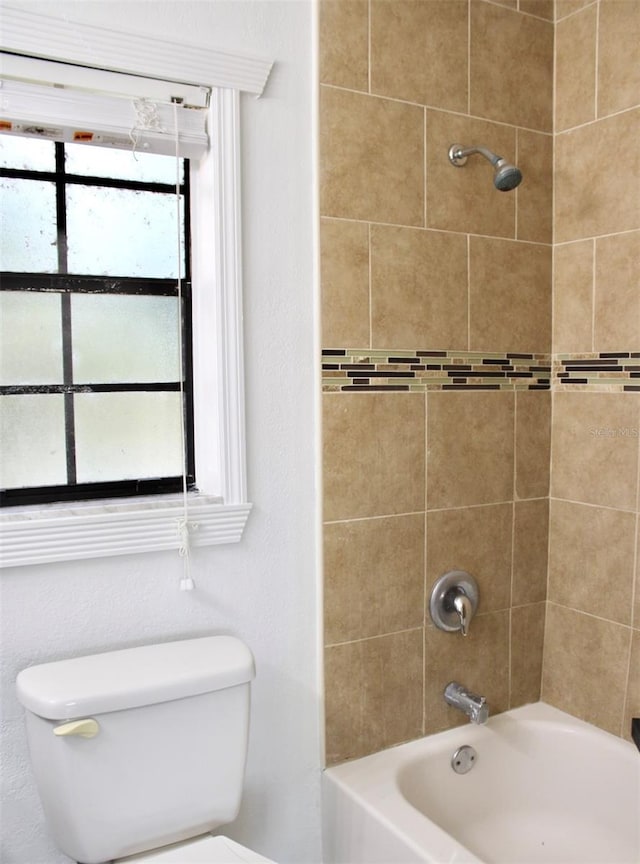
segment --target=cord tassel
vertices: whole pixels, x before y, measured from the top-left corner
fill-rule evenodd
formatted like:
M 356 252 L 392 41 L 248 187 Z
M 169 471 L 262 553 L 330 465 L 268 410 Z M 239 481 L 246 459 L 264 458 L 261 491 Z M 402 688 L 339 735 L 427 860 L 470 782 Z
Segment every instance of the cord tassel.
M 181 591 L 192 591 L 195 587 L 195 583 L 190 573 L 190 526 L 185 517 L 177 521 L 177 531 L 180 539 L 178 552 L 181 558 L 183 558 L 183 574 L 181 578 L 179 586 Z M 193 524 L 191 527 L 197 529 L 197 524 Z

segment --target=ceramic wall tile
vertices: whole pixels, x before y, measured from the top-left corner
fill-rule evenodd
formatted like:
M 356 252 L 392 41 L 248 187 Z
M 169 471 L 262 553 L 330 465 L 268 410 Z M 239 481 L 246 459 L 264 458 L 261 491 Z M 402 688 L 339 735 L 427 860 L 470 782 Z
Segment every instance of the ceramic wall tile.
M 545 651 L 542 686 L 542 700 L 616 735 L 620 734 L 624 709 L 632 631 L 627 627 L 549 602 L 546 614 Z
M 551 347 L 551 290 L 552 256 L 550 246 L 484 237 L 470 237 L 470 349 L 475 350 L 493 350 L 548 353 Z
M 324 480 L 324 519 L 328 521 L 420 511 L 424 510 L 425 469 L 424 400 L 423 394 L 391 393 L 323 394 L 324 422 L 323 426 L 324 448 L 323 474 Z
M 552 441 L 552 466 L 551 493 L 553 497 L 628 510 L 635 510 L 637 491 L 638 439 L 640 397 L 635 394 L 623 393 L 563 393 L 554 394 Z
M 578 504 L 573 502 L 552 500 L 550 505 L 549 572 L 549 599 L 561 605 L 627 625 L 631 625 L 633 592 L 636 518 L 635 513 Z
M 417 226 L 424 226 L 424 109 L 413 105 L 330 87 L 322 86 L 320 100 L 320 207 L 321 215 Z
M 319 82 L 357 90 L 368 90 L 369 69 L 368 60 L 369 5 L 368 0 L 319 0 Z
M 374 225 L 371 230 L 372 334 L 373 345 L 401 348 L 421 346 L 438 348 L 444 346 L 467 348 L 467 241 L 463 235 L 442 232 Z
M 598 116 L 601 117 L 636 106 L 640 103 L 640 4 L 635 0 L 603 0 L 599 3 L 598 56 Z
M 640 148 L 636 147 L 640 136 L 640 109 L 635 109 L 556 135 L 555 156 L 555 241 L 561 242 L 637 229 L 640 225 Z M 612 170 L 612 157 L 614 153 L 625 154 L 623 162 L 615 163 Z
M 370 340 L 369 261 L 369 229 L 366 223 L 327 219 L 322 219 L 320 231 L 322 301 L 322 344 L 326 346 L 350 345 L 368 347 Z
M 429 394 L 428 427 L 428 509 L 438 509 L 508 501 L 513 498 L 514 410 L 514 398 L 512 393 L 486 392 L 444 392 Z
M 325 641 L 328 645 L 422 626 L 424 601 L 424 517 L 422 513 L 399 516 L 341 522 L 324 525 Z
M 457 111 L 466 111 L 468 98 L 468 0 L 431 0 L 424 2 L 413 0 L 376 0 L 371 5 L 371 78 L 372 92 L 426 105 Z
M 556 27 L 556 72 L 555 115 L 556 131 L 567 129 L 592 121 L 596 116 L 596 47 L 597 5 L 594 4 L 559 22 Z
M 546 498 L 527 501 L 516 501 L 514 507 L 514 551 L 513 562 L 512 605 L 517 606 L 541 602 L 547 599 L 548 548 L 549 528 L 549 504 Z
M 511 609 L 511 635 L 510 704 L 511 708 L 537 701 L 540 697 L 543 656 L 545 618 L 545 603 L 541 602 Z
M 421 736 L 423 727 L 423 667 L 423 643 L 422 628 L 325 648 L 326 738 L 326 761 L 330 764 L 361 756 Z
M 553 124 L 552 111 L 554 27 L 552 23 L 480 0 L 471 0 L 470 87 L 470 112 L 478 116 L 531 129 L 551 132 Z

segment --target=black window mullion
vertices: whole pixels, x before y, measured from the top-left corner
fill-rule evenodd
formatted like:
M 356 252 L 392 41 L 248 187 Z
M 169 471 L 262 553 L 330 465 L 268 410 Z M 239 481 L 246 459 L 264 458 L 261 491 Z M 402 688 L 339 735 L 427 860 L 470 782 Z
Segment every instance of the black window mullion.
M 67 481 L 69 485 L 77 483 L 76 458 L 75 416 L 74 393 L 66 390 L 63 395 L 64 405 Z M 73 386 L 72 334 L 71 313 L 71 295 L 66 293 L 61 295 L 61 313 L 63 364 L 63 384 Z
M 65 274 L 68 272 L 68 261 L 67 254 L 68 250 L 67 235 L 66 196 L 66 188 L 64 176 L 64 162 L 65 164 L 64 145 L 56 141 L 55 146 L 56 178 L 55 176 L 56 190 L 57 243 L 58 263 L 58 273 Z
M 191 216 L 190 193 L 190 180 L 189 161 L 185 159 L 184 166 L 184 181 L 180 189 L 184 204 L 183 209 L 184 217 L 183 236 L 185 240 L 184 258 L 185 270 L 184 277 L 186 281 L 191 281 Z M 189 330 L 191 329 L 189 323 Z M 190 306 L 190 300 L 188 305 Z
M 175 194 L 176 185 L 149 181 L 138 181 L 125 179 L 72 174 L 63 172 L 66 184 L 73 185 L 95 186 L 102 188 L 130 189 L 136 191 L 146 191 L 159 194 Z M 56 170 L 52 172 L 26 169 L 0 168 L 0 177 L 4 177 L 16 179 L 50 180 L 56 180 L 60 173 L 56 165 Z M 185 182 L 179 186 L 181 195 L 185 193 Z
M 187 478 L 195 478 L 195 446 L 193 417 L 194 409 L 193 382 L 193 343 L 191 286 L 188 282 L 183 288 L 183 307 L 181 311 L 181 325 L 183 329 L 183 356 L 181 360 L 181 371 L 183 378 L 183 401 L 182 408 L 186 434 L 185 439 L 185 452 L 183 456 L 186 468 Z M 188 262 L 191 255 L 186 255 Z
M 84 275 L 57 273 L 46 274 L 40 273 L 17 273 L 3 270 L 0 274 L 0 283 L 3 289 L 29 292 L 82 293 L 133 295 L 177 296 L 177 280 L 156 278 Z M 182 280 L 183 290 L 191 285 L 188 280 Z
M 64 143 L 55 142 L 56 182 L 57 245 L 58 259 L 58 274 L 66 274 L 68 270 L 68 251 Z M 63 394 L 65 431 L 67 483 L 72 485 L 77 483 L 74 393 L 67 391 Z M 73 385 L 72 329 L 71 312 L 71 295 L 64 292 L 61 296 L 61 313 L 63 380 L 64 385 Z

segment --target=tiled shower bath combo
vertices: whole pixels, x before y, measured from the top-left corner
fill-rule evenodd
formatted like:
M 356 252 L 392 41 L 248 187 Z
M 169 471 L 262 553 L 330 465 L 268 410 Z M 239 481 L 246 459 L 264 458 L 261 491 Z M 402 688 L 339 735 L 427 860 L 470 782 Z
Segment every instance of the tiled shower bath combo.
M 640 420 L 640 70 L 640 5 L 631 0 L 533 0 L 322 0 L 320 11 L 321 278 L 323 343 L 325 666 L 327 764 L 334 764 L 467 722 L 441 698 L 445 685 L 453 679 L 486 696 L 493 715 L 540 699 L 629 741 L 631 717 L 640 714 L 640 584 L 638 536 Z M 454 567 L 471 572 L 479 582 L 480 604 L 467 638 L 435 629 L 428 614 L 428 592 L 438 576 Z M 461 170 L 450 164 L 447 150 L 455 143 L 488 148 L 519 167 L 524 179 L 512 192 L 496 191 L 487 161 L 474 155 Z

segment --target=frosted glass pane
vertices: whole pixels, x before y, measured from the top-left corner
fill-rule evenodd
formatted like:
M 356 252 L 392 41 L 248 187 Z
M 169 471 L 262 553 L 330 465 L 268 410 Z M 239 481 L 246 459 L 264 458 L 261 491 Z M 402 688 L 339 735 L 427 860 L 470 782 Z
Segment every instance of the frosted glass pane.
M 153 182 L 176 185 L 176 158 L 171 156 L 144 153 L 122 150 L 113 150 L 103 147 L 97 147 L 78 144 L 69 144 L 65 146 L 66 157 L 65 168 L 68 173 L 91 176 L 135 180 L 145 182 Z M 184 164 L 180 158 L 179 163 L 179 182 L 183 181 L 184 172 L 183 168 Z
M 49 171 L 55 171 L 55 142 L 10 135 L 0 134 L 0 166 L 15 169 Z
M 136 392 L 132 393 L 93 393 L 75 395 L 77 482 L 96 482 L 181 475 L 183 460 L 181 445 L 181 402 L 179 393 Z
M 3 488 L 21 488 L 29 486 L 59 485 L 67 483 L 64 432 L 64 397 L 60 395 L 34 395 L 0 396 L 0 433 L 2 444 L 0 451 L 0 483 Z
M 57 243 L 55 189 L 53 182 L 5 178 L 0 181 L 0 270 L 16 272 L 56 272 L 58 268 L 57 263 Z
M 130 276 L 158 278 L 174 278 L 178 275 L 176 247 L 176 208 L 175 195 L 119 189 L 89 187 L 80 185 L 67 187 L 68 272 L 91 275 Z M 181 237 L 181 252 L 184 261 L 184 243 Z
M 0 383 L 5 385 L 28 384 L 57 384 L 63 382 L 61 310 L 60 294 L 52 294 L 4 291 L 0 293 Z
M 179 380 L 178 322 L 178 299 L 172 297 L 94 295 L 75 295 L 71 298 L 72 318 L 74 383 L 146 382 L 166 382 Z

